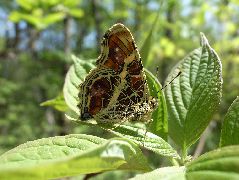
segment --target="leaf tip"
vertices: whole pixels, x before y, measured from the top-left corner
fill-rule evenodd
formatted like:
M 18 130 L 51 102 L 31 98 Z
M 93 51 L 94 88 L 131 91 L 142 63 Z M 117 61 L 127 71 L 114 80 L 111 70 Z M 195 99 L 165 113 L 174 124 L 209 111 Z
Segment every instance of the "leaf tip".
M 207 39 L 203 32 L 200 32 L 200 42 L 201 46 L 208 46 L 209 44 Z
M 47 106 L 47 102 L 45 101 L 41 103 L 40 104 L 41 108 L 43 106 Z
M 71 54 L 71 58 L 74 63 L 77 61 L 77 57 L 73 54 Z

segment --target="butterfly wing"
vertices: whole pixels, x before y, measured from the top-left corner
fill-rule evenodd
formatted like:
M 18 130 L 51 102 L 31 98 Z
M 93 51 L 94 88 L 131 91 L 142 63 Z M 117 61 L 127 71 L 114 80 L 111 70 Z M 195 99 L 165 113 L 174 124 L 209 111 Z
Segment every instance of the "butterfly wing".
M 121 121 L 124 119 L 130 120 L 132 119 L 137 120 L 140 118 L 135 118 L 135 113 L 140 112 L 137 114 L 144 114 L 145 108 L 141 108 L 149 105 L 149 93 L 145 75 L 142 64 L 141 59 L 133 38 L 129 30 L 123 24 L 116 24 L 106 32 L 102 40 L 101 53 L 97 61 L 97 65 L 96 69 L 92 70 L 80 87 L 80 102 L 79 106 L 81 109 L 81 119 L 85 120 L 91 118 L 93 118 L 101 122 L 109 122 L 113 123 Z
M 90 119 L 92 118 L 103 109 L 107 107 L 111 98 L 112 98 L 114 87 L 118 85 L 120 81 L 119 77 L 118 76 L 114 71 L 110 69 L 100 68 L 96 68 L 91 71 L 89 75 L 85 78 L 85 80 L 80 86 L 79 101 L 80 99 L 78 107 L 80 108 L 81 112 L 81 119 L 84 120 Z

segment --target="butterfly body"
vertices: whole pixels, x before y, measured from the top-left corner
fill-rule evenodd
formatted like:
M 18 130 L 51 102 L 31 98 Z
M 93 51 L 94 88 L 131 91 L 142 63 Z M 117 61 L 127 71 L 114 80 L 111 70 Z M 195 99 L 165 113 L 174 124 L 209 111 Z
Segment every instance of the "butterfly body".
M 79 100 L 80 98 L 79 106 L 81 113 L 80 120 L 94 119 L 101 123 L 117 123 L 128 120 L 129 121 L 149 121 L 152 112 L 157 105 L 156 100 L 149 95 L 149 91 L 141 59 L 133 38 L 129 30 L 122 24 L 116 24 L 105 33 L 101 45 L 101 54 L 97 60 L 97 67 L 91 71 L 80 86 Z

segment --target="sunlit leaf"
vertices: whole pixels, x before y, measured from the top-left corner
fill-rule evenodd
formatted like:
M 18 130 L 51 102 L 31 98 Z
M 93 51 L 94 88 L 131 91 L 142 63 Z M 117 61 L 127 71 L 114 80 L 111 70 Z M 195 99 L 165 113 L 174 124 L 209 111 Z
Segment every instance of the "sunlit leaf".
M 150 52 L 152 46 L 152 42 L 153 34 L 155 30 L 156 26 L 159 16 L 159 12 L 158 12 L 154 21 L 154 22 L 151 27 L 149 31 L 148 35 L 145 40 L 141 48 L 140 49 L 141 58 L 142 58 L 144 66 L 146 67 L 150 65 L 151 62 L 149 61 L 148 56 Z
M 78 8 L 73 8 L 75 9 L 70 9 L 69 12 L 70 15 L 76 18 L 80 18 L 84 15 L 84 11 L 83 10 Z
M 237 97 L 231 105 L 224 119 L 222 127 L 222 130 L 220 142 L 220 146 L 237 145 L 239 145 L 239 97 Z
M 9 18 L 8 16 L 9 20 L 10 20 L 14 22 L 18 22 L 22 19 L 21 15 L 22 14 L 17 11 L 13 11 L 9 14 Z
M 65 14 L 61 12 L 57 12 L 59 13 L 52 13 L 45 16 L 42 20 L 46 27 L 59 21 L 62 21 L 65 16 Z
M 65 102 L 63 95 L 61 94 L 62 95 L 58 95 L 56 98 L 49 100 L 46 101 L 41 103 L 40 105 L 43 106 L 50 106 L 56 109 L 57 110 L 65 112 L 67 111 L 68 107 Z
M 158 135 L 164 139 L 165 140 L 167 140 L 168 130 L 168 121 L 167 108 L 166 101 L 164 95 L 164 94 L 161 90 L 162 86 L 161 85 L 155 76 L 146 69 L 145 68 L 145 72 L 147 77 L 147 82 L 149 86 L 151 96 L 152 96 L 158 100 L 158 106 L 156 110 L 154 111 L 152 115 L 153 121 L 154 122 L 150 123 L 150 129 L 153 133 Z
M 66 0 L 62 1 L 59 2 L 62 2 L 64 6 L 69 7 L 76 7 L 78 5 L 80 5 L 78 4 L 82 1 L 80 0 Z
M 111 129 L 107 130 L 121 137 L 127 138 L 133 141 L 137 144 L 145 148 L 163 156 L 171 157 L 177 159 L 179 159 L 179 156 L 175 150 L 164 140 L 160 137 L 152 133 L 146 131 L 146 130 L 139 127 L 137 127 L 126 125 L 121 125 L 116 128 Z
M 34 5 L 34 1 L 30 0 L 16 0 L 16 1 L 20 7 L 24 9 L 29 11 L 30 10 L 32 9 Z
M 21 145 L 7 152 L 0 157 L 0 179 L 19 179 L 20 176 L 23 179 L 53 179 L 61 177 L 72 176 L 79 174 L 86 174 L 118 169 L 127 170 L 132 170 L 147 171 L 151 170 L 148 165 L 140 149 L 134 143 L 119 139 L 113 139 L 108 141 L 94 136 L 75 134 L 76 135 L 71 135 L 48 138 L 40 139 L 35 141 L 31 141 Z
M 78 99 L 79 89 L 78 90 L 79 85 L 83 82 L 85 78 L 91 69 L 95 67 L 96 66 L 92 63 L 96 60 L 82 60 L 74 56 L 72 56 L 73 61 L 74 63 L 70 68 L 68 71 L 66 76 L 63 90 L 64 96 L 66 103 L 69 107 L 71 109 L 76 113 L 79 114 L 79 111 L 77 105 L 79 101 Z
M 185 167 L 163 167 L 165 168 L 160 168 L 155 170 L 151 172 L 138 175 L 136 177 L 129 179 L 132 180 L 176 180 L 174 179 L 181 180 L 186 180 L 185 173 Z
M 196 49 L 192 52 L 180 62 L 175 67 L 167 78 L 167 82 L 171 81 L 181 70 L 181 75 L 172 82 L 166 89 L 166 97 L 169 114 L 169 133 L 172 139 L 184 150 L 185 150 L 197 140 L 205 129 L 210 121 L 213 114 L 218 107 L 221 97 L 222 88 L 221 65 L 219 58 L 214 50 L 210 46 L 205 36 L 202 33 L 201 38 L 201 48 Z
M 222 180 L 228 179 L 233 180 L 239 179 L 239 146 L 227 146 L 207 153 L 194 160 L 188 164 L 186 166 L 186 175 L 187 179 L 192 180 L 196 179 L 199 180 L 209 179 Z

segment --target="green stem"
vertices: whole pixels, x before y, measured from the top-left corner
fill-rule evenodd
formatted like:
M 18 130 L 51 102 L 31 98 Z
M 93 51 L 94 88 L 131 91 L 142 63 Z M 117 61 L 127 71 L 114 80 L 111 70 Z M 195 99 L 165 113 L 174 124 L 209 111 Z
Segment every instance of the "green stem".
M 179 162 L 175 159 L 173 158 L 171 158 L 169 159 L 172 165 L 175 166 L 179 166 Z
M 187 148 L 185 144 L 184 144 L 182 148 L 182 152 L 181 156 L 182 164 L 186 163 L 185 162 L 185 160 L 187 156 Z

